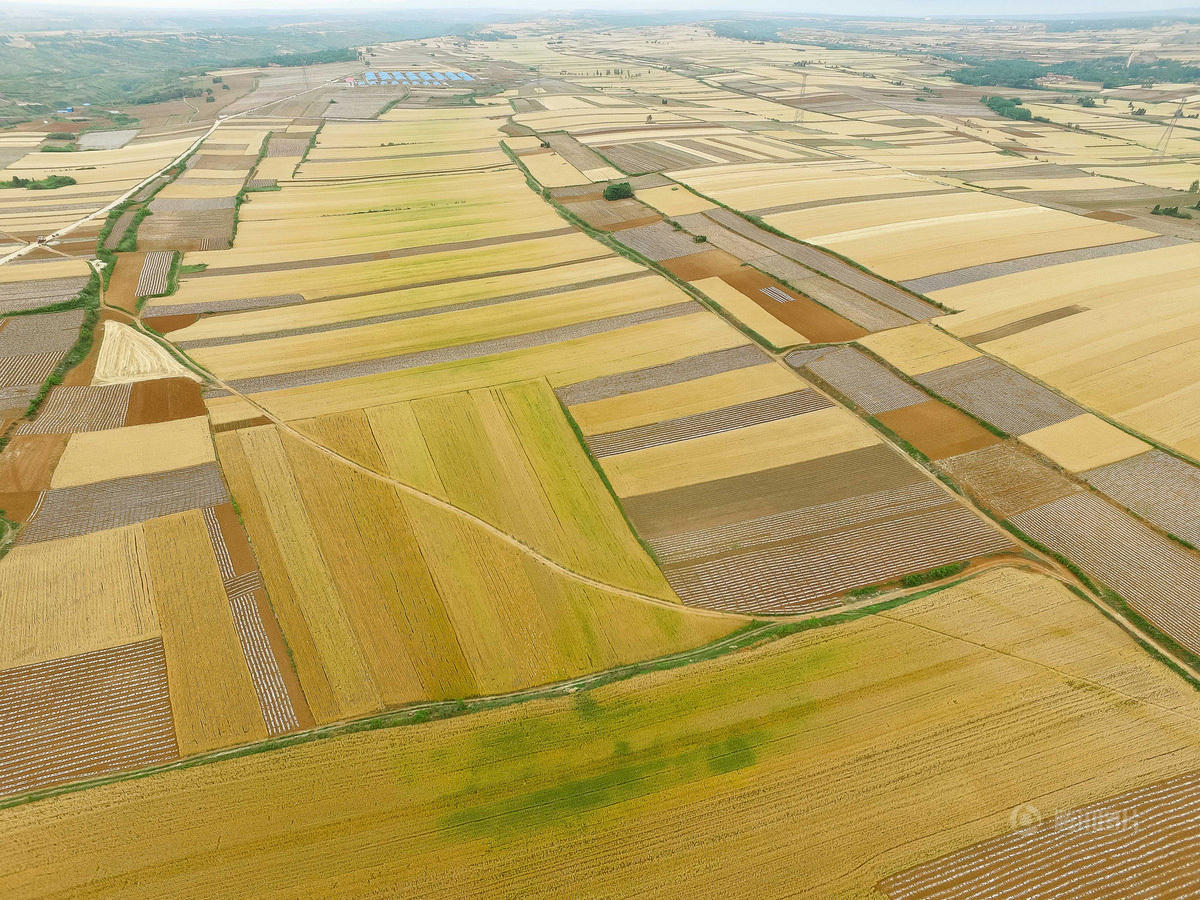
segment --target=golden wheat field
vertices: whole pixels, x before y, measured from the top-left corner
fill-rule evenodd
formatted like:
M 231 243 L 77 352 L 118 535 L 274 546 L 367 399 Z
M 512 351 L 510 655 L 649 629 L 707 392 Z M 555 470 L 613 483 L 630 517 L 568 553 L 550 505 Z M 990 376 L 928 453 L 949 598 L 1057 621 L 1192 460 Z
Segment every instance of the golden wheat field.
M 7 812 L 0 821 L 7 865 L 0 884 L 13 898 L 83 890 L 96 897 L 114 894 L 131 881 L 161 898 L 234 890 L 264 895 L 435 894 L 492 893 L 500 884 L 529 896 L 620 894 L 631 883 L 653 884 L 662 896 L 687 896 L 717 888 L 737 895 L 787 893 L 824 898 L 863 896 L 881 876 L 1008 828 L 1009 810 L 1033 797 L 1045 808 L 1066 807 L 1196 766 L 1199 750 L 1193 726 L 1198 710 L 1194 693 L 1148 657 L 1088 603 L 1040 576 L 1003 568 L 879 615 L 811 631 L 695 666 L 648 675 L 570 697 L 540 701 L 420 726 L 372 731 L 105 787 Z M 69 843 L 79 851 L 64 858 L 57 849 Z M 798 879 L 796 851 L 806 851 Z

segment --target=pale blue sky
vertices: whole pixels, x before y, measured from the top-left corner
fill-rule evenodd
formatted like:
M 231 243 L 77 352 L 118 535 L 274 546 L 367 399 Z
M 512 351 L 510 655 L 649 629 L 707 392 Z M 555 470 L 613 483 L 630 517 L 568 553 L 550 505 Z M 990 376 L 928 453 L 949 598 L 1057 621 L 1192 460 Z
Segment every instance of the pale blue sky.
M 996 15 L 1009 16 L 1131 13 L 1145 15 L 1136 0 L 1065 0 L 1049 4 L 1041 0 L 876 0 L 841 0 L 836 5 L 838 14 L 899 16 Z M 486 3 L 487 7 L 512 11 L 553 12 L 574 9 L 594 9 L 649 12 L 682 10 L 722 12 L 735 9 L 741 12 L 795 14 L 830 12 L 830 4 L 824 0 L 685 0 L 612 0 L 569 3 L 531 0 L 510 0 L 504 3 Z M 159 11 L 252 10 L 260 11 L 327 10 L 345 14 L 347 6 L 328 0 L 101 0 L 95 3 L 84 0 L 22 0 L 25 6 L 92 8 L 152 8 Z M 429 1 L 378 0 L 365 9 L 372 13 L 391 8 L 416 10 L 436 9 L 441 16 L 455 9 L 470 9 L 478 14 L 480 5 L 461 2 L 434 4 Z M 1196 9 L 1196 1 L 1151 0 L 1147 5 L 1154 11 L 1174 9 Z

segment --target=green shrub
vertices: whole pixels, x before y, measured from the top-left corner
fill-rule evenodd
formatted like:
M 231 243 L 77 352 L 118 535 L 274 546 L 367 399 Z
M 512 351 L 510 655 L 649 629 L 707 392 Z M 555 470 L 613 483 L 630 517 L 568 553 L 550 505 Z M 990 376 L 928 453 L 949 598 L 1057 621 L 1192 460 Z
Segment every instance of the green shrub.
M 620 182 L 607 185 L 604 190 L 603 194 L 604 200 L 613 201 L 632 198 L 634 194 L 631 186 L 629 182 Z

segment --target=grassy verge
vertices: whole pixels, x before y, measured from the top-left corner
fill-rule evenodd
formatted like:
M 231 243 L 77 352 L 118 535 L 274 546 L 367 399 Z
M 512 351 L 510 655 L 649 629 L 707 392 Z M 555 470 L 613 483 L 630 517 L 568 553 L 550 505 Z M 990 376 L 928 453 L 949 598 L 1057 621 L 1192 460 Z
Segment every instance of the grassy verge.
M 15 541 L 16 536 L 20 526 L 19 523 L 7 518 L 4 510 L 0 510 L 0 560 L 4 557 Z
M 24 415 L 28 419 L 34 418 L 50 390 L 61 383 L 67 372 L 85 358 L 90 351 L 93 343 L 95 327 L 99 319 L 100 279 L 94 271 L 87 284 L 81 291 L 74 302 L 85 309 L 83 322 L 76 342 L 70 349 L 43 383 L 34 397 L 30 402 Z
M 134 215 L 115 247 L 116 252 L 135 252 L 138 247 L 137 239 L 139 226 L 145 218 L 152 214 L 148 206 L 144 204 Z
M 308 155 L 316 145 L 318 137 L 325 124 L 324 119 L 316 128 L 311 136 L 308 144 L 300 158 L 293 169 L 292 176 L 294 178 L 299 168 L 307 158 Z

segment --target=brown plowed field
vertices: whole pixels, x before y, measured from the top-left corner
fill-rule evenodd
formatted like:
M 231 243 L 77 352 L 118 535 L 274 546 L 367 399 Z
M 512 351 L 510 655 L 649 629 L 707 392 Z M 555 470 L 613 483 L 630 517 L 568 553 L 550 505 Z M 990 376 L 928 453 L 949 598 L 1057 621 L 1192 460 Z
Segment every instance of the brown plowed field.
M 998 443 L 1000 439 L 965 414 L 935 399 L 926 402 L 879 414 L 877 418 L 895 433 L 932 459 L 940 459 L 973 451 Z
M 849 341 L 867 334 L 867 330 L 808 297 L 786 288 L 782 283 L 764 273 L 749 267 L 741 267 L 734 271 L 722 273 L 721 277 L 727 283 L 736 288 L 776 318 L 817 343 L 829 343 Z M 793 298 L 790 302 L 779 302 L 762 292 L 769 288 Z
M 694 281 L 713 276 L 723 276 L 738 269 L 742 264 L 740 260 L 720 249 L 710 249 L 665 260 L 660 264 L 674 275 L 684 281 Z M 696 247 L 704 247 L 702 243 Z
M 190 418 L 207 414 L 202 397 L 200 385 L 190 379 L 179 377 L 153 379 L 135 382 L 130 387 L 130 393 L 124 425 L 128 426 L 155 423 Z
M 200 316 L 196 313 L 189 314 L 155 316 L 143 319 L 143 324 L 161 334 L 166 334 L 186 327 L 197 322 Z
M 131 314 L 137 314 L 137 286 L 146 255 L 145 250 L 135 252 L 117 254 L 115 263 L 104 298 L 107 304 L 125 310 Z

